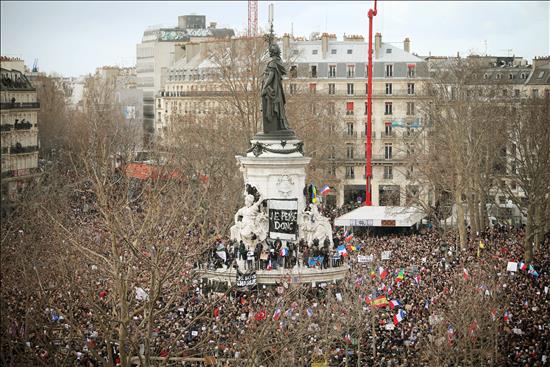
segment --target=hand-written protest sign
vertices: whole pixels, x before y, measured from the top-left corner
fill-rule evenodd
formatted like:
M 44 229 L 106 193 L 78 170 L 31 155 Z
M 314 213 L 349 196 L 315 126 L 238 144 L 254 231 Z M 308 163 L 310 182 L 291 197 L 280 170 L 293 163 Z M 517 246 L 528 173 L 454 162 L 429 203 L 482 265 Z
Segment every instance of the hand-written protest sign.
M 392 257 L 391 256 L 392 251 L 388 251 L 390 250 L 386 251 L 382 251 L 381 255 L 381 259 L 384 260 L 388 260 Z
M 298 204 L 297 199 L 283 200 L 285 199 L 270 199 L 268 203 L 269 213 L 269 237 L 272 239 L 280 238 L 286 240 L 296 240 L 296 235 L 298 227 L 297 223 L 298 211 Z
M 255 272 L 251 273 L 242 273 L 238 272 L 237 275 L 236 283 L 237 287 L 251 287 L 256 286 L 257 277 Z
M 357 262 L 360 263 L 364 263 L 373 262 L 374 258 L 374 257 L 372 254 L 367 256 L 359 255 L 357 257 Z
M 507 271 L 512 272 L 516 272 L 517 270 L 517 266 L 518 266 L 517 262 L 508 262 L 507 267 Z

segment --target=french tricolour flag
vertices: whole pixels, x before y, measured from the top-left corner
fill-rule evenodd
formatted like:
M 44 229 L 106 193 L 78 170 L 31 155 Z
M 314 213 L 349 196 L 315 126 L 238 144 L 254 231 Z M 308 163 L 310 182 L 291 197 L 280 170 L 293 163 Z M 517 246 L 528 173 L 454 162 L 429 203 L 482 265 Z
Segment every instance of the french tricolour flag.
M 341 246 L 338 246 L 337 250 L 340 255 L 346 257 L 344 256 L 348 256 L 348 254 L 345 246 L 343 245 L 339 245 Z
M 320 193 L 321 195 L 325 195 L 329 193 L 331 189 L 330 188 L 328 185 L 325 185 L 321 188 Z
M 394 325 L 396 325 L 400 322 L 405 319 L 406 315 L 406 312 L 400 309 L 397 314 L 393 317 L 393 321 Z
M 401 303 L 397 300 L 391 300 L 389 304 L 390 305 L 390 309 L 394 309 L 396 307 L 401 306 Z
M 288 248 L 284 247 L 286 248 L 281 248 L 280 252 L 280 256 L 284 256 L 282 257 L 288 256 L 289 252 Z

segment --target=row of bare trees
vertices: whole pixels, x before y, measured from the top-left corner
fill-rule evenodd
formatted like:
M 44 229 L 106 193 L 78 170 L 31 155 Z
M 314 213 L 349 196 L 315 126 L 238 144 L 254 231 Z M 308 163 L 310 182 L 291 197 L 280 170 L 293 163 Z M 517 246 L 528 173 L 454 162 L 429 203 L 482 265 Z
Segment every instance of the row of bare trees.
M 505 82 L 489 82 L 482 77 L 487 67 L 474 58 L 449 60 L 434 67 L 431 80 L 425 84 L 426 102 L 420 107 L 423 118 L 422 127 L 404 142 L 409 152 L 408 169 L 412 184 L 419 188 L 417 204 L 425 209 L 437 225 L 451 215 L 455 216 L 462 250 L 467 246 L 467 222 L 473 234 L 482 231 L 488 226 L 489 217 L 497 212 L 488 209 L 498 207 L 497 197 L 504 197 L 518 206 L 527 222 L 527 234 L 525 238 L 525 258 L 531 260 L 533 252 L 533 244 L 540 242 L 549 225 L 547 218 L 550 188 L 549 154 L 550 136 L 548 123 L 549 111 L 547 98 L 515 98 L 513 89 L 518 87 Z

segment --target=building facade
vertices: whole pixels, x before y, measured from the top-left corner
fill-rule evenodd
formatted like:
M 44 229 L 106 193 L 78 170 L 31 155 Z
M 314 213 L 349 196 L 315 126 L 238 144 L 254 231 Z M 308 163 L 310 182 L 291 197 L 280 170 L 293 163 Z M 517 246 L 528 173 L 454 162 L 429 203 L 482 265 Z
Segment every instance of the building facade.
M 31 179 L 39 176 L 38 161 L 38 126 L 37 115 L 40 105 L 37 99 L 36 90 L 25 75 L 24 60 L 2 57 L 0 61 L 1 82 L 0 99 L 1 141 L 1 174 L 2 206 L 3 210 L 10 207 L 17 199 L 18 192 L 22 191 Z
M 144 32 L 141 43 L 136 45 L 136 55 L 137 87 L 143 92 L 143 118 L 144 140 L 145 146 L 151 141 L 154 130 L 155 108 L 155 95 L 159 92 L 166 77 L 166 71 L 185 51 L 184 42 L 192 42 L 211 39 L 231 37 L 235 34 L 232 29 L 217 28 L 217 24 L 213 21 L 206 27 L 206 17 L 202 15 L 185 15 L 178 17 L 178 25 L 174 27 L 151 27 Z
M 334 189 L 327 199 L 337 205 L 365 198 L 365 158 L 368 43 L 360 36 L 345 36 L 341 41 L 326 33 L 309 40 L 284 36 L 278 40 L 281 47 L 283 60 L 289 67 L 289 75 L 284 81 L 287 95 L 302 91 L 326 97 L 343 138 L 346 147 L 334 147 L 335 154 L 330 155 L 324 184 L 328 184 Z M 421 121 L 417 109 L 422 100 L 422 83 L 429 78 L 426 61 L 410 52 L 410 40 L 404 39 L 405 50 L 382 42 L 381 35 L 376 34 L 373 67 L 373 132 L 373 163 L 372 198 L 374 205 L 405 205 L 407 185 L 404 157 L 407 152 L 402 142 Z M 176 62 L 168 69 L 167 77 L 156 99 L 155 133 L 161 138 L 174 116 L 190 114 L 212 118 L 219 112 L 218 100 L 226 92 L 208 77 L 214 65 L 209 61 L 209 43 L 203 42 L 197 46 L 197 51 L 190 53 L 187 45 L 187 55 Z

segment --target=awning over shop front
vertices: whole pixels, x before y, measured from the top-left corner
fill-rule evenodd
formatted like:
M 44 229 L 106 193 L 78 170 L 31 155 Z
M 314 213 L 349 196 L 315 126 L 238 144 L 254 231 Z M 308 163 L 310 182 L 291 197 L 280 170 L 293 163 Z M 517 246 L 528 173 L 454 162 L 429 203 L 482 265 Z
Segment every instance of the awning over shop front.
M 362 206 L 335 219 L 334 226 L 341 226 L 376 227 L 411 227 L 423 219 L 425 215 L 418 208 L 410 207 L 378 206 Z

